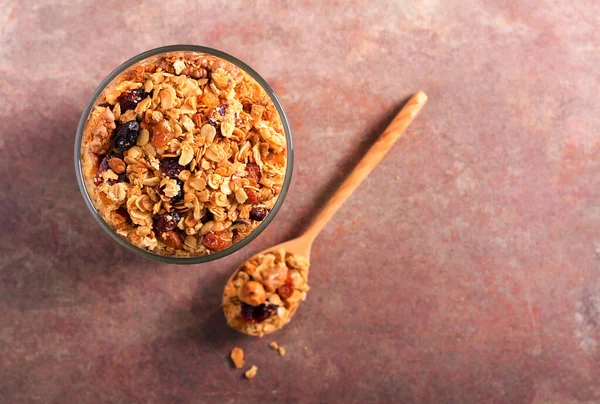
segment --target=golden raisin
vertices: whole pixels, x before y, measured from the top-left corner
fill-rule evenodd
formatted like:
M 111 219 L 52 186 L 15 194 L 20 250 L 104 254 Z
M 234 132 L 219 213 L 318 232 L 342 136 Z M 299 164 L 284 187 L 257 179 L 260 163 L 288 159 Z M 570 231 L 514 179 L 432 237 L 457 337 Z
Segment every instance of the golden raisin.
M 167 145 L 174 137 L 174 133 L 167 128 L 165 124 L 161 122 L 153 127 L 151 131 L 151 138 L 150 142 L 152 146 L 159 149 L 167 146 Z
M 175 249 L 179 249 L 183 248 L 183 241 L 181 236 L 175 231 L 169 231 L 162 233 L 160 236 L 161 241 L 168 246 Z
M 252 189 L 249 188 L 245 189 L 245 190 L 247 197 L 246 203 L 253 204 L 260 202 L 259 193 Z
M 208 249 L 212 251 L 221 251 L 231 246 L 232 242 L 231 238 L 224 232 L 220 232 L 216 233 L 209 233 L 205 235 L 202 242 L 204 246 Z
M 206 92 L 205 91 L 201 97 L 201 98 L 200 102 L 208 107 L 214 107 L 220 104 L 220 101 L 218 96 L 213 93 L 209 91 Z
M 286 299 L 292 296 L 294 291 L 294 284 L 293 280 L 289 274 L 288 275 L 284 285 L 280 286 L 277 290 L 277 292 L 282 298 Z

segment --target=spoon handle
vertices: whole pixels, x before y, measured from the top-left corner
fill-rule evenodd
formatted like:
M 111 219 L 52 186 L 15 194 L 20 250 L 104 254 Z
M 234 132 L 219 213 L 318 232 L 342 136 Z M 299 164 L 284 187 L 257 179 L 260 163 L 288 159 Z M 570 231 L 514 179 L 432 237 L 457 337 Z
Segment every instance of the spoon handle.
M 412 96 L 365 155 L 327 203 L 314 220 L 302 237 L 311 243 L 322 229 L 354 191 L 381 160 L 388 151 L 400 137 L 415 118 L 425 104 L 428 98 L 424 92 L 420 91 Z

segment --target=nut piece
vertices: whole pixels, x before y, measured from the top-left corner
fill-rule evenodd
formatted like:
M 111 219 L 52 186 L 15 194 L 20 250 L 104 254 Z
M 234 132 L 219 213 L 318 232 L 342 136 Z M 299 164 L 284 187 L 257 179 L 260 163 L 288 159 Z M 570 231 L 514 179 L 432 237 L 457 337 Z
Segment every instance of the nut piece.
M 183 166 L 185 166 L 191 162 L 191 161 L 194 157 L 194 152 L 192 146 L 188 143 L 184 143 L 181 148 L 181 154 L 179 160 L 179 164 Z
M 254 281 L 248 281 L 241 289 L 239 299 L 248 304 L 253 306 L 257 306 L 265 302 L 266 298 L 266 293 L 264 288 L 262 284 L 258 282 Z
M 108 161 L 108 165 L 115 173 L 120 174 L 124 173 L 126 169 L 126 165 L 123 160 L 119 159 L 121 158 L 114 157 L 109 160 Z
M 274 292 L 286 282 L 288 270 L 284 263 L 280 263 L 280 264 L 272 266 L 262 270 L 261 271 L 258 277 L 262 282 L 265 288 L 270 292 Z
M 176 180 L 172 179 L 168 181 L 167 182 L 164 188 L 164 192 L 167 197 L 172 198 L 178 195 L 180 190 L 180 187 Z
M 269 344 L 270 349 L 271 348 L 277 350 L 279 347 L 277 342 L 274 341 Z
M 285 356 L 286 352 L 284 347 L 280 347 L 279 346 L 278 351 L 280 355 L 281 356 Z
M 186 67 L 184 62 L 182 60 L 178 60 L 173 63 L 173 68 L 175 69 L 175 73 L 178 75 L 182 72 L 185 67 Z
M 245 363 L 244 356 L 244 352 L 241 348 L 237 347 L 234 347 L 230 355 L 232 361 L 236 369 L 237 367 L 238 369 L 243 367 Z
M 254 364 L 252 367 L 245 372 L 245 376 L 247 379 L 251 379 L 255 377 L 257 373 L 258 369 Z
M 150 137 L 149 131 L 146 129 L 141 129 L 136 144 L 139 146 L 143 146 L 147 144 L 148 144 Z
M 212 125 L 206 124 L 201 127 L 200 135 L 206 139 L 206 143 L 210 144 L 211 143 L 212 143 L 214 139 L 216 134 L 216 130 Z

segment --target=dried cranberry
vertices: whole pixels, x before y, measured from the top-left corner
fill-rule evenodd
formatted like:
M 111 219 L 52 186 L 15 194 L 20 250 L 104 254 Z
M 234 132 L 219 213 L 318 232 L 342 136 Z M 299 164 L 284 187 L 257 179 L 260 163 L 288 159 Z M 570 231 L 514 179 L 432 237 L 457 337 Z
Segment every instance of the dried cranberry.
M 139 124 L 137 121 L 133 120 L 120 125 L 116 128 L 115 133 L 114 145 L 116 149 L 122 152 L 127 150 L 131 148 L 136 144 L 139 133 Z
M 258 221 L 262 221 L 267 216 L 268 210 L 264 208 L 259 208 L 253 207 L 250 212 L 249 217 L 252 220 Z
M 142 89 L 134 89 L 122 94 L 117 99 L 120 104 L 121 112 L 124 112 L 131 109 L 135 109 L 138 103 L 147 98 L 149 94 Z
M 97 186 L 103 182 L 103 178 L 101 174 L 109 169 L 108 162 L 109 159 L 107 154 L 102 160 L 98 168 L 95 178 L 94 182 Z
M 243 319 L 249 322 L 254 323 L 260 323 L 272 316 L 277 310 L 279 306 L 277 305 L 267 303 L 256 306 L 252 306 L 242 302 L 241 305 L 241 314 Z
M 166 213 L 155 218 L 154 223 L 154 228 L 155 232 L 159 233 L 163 233 L 169 231 L 174 230 L 181 218 L 178 212 L 174 212 L 170 213 Z
M 256 184 L 260 183 L 262 176 L 260 168 L 256 163 L 249 163 L 246 165 L 247 177 L 247 178 L 256 180 Z
M 179 174 L 185 167 L 178 163 L 179 159 L 178 157 L 173 157 L 169 158 L 165 158 L 160 161 L 160 169 L 163 174 L 171 178 L 177 178 Z

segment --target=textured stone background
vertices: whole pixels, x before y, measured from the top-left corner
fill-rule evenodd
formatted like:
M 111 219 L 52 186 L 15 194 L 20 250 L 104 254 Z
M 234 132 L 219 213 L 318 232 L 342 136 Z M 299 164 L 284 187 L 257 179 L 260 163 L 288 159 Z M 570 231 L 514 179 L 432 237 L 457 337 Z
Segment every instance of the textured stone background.
M 5 403 L 355 402 L 490 403 L 600 403 L 600 203 L 600 4 L 596 1 L 493 1 L 437 0 L 415 1 L 128 1 L 3 1 L 0 10 L 0 396 Z M 281 212 L 266 232 L 246 249 L 217 263 L 180 268 L 146 261 L 118 246 L 95 224 L 78 191 L 71 160 L 74 134 L 82 107 L 97 84 L 117 65 L 141 51 L 172 43 L 200 44 L 222 49 L 248 62 L 271 83 L 284 104 L 293 128 L 297 162 L 291 188 Z M 272 338 L 251 339 L 228 330 L 218 306 L 224 282 L 234 267 L 256 251 L 298 234 L 370 144 L 404 99 L 420 88 L 431 97 L 421 116 L 318 238 L 313 252 L 312 291 L 292 323 Z M 257 378 L 249 382 L 228 364 L 227 353 L 237 344 L 260 369 Z M 273 338 L 286 347 L 289 355 L 282 359 L 266 346 Z

